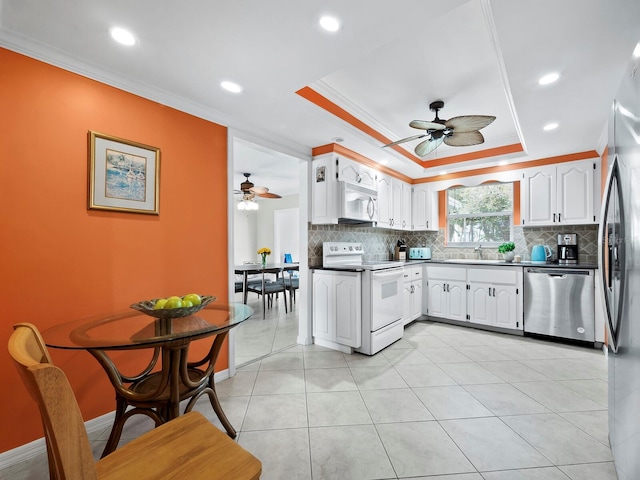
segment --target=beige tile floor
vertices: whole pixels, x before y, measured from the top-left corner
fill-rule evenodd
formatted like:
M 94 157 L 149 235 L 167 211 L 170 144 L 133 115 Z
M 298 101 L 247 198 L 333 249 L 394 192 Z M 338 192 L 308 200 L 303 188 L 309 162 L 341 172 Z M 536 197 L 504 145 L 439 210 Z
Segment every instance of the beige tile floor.
M 616 478 L 607 439 L 607 369 L 605 356 L 597 350 L 428 322 L 417 322 L 407 327 L 404 338 L 375 356 L 347 355 L 315 346 L 295 346 L 240 367 L 236 376 L 216 384 L 223 407 L 239 432 L 238 442 L 263 461 L 263 479 L 392 479 L 403 478 L 441 480 L 607 480 Z M 23 479 L 46 478 L 46 457 L 0 472 L 0 478 Z M 132 438 L 150 427 L 144 417 L 125 427 L 126 438 Z M 103 447 L 108 431 L 93 435 L 92 445 L 97 453 Z M 206 399 L 196 407 L 220 426 Z
M 254 314 L 242 324 L 241 328 L 236 328 L 234 332 L 235 338 L 235 361 L 238 366 L 251 362 L 296 344 L 298 329 L 298 309 L 296 303 L 286 314 L 281 293 L 278 299 L 274 299 L 272 307 L 265 310 L 265 316 L 263 320 L 262 309 L 262 299 L 253 293 L 249 293 L 247 304 L 254 309 Z M 237 292 L 235 301 L 242 302 L 242 294 Z M 290 298 L 287 294 L 287 303 Z

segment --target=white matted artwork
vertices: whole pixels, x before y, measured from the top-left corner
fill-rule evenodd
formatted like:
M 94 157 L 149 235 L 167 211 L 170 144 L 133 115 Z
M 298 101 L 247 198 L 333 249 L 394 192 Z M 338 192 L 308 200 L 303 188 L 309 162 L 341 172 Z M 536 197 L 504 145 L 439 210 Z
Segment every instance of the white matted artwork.
M 89 166 L 88 209 L 95 209 L 159 215 L 159 183 L 160 149 L 137 142 L 89 131 Z

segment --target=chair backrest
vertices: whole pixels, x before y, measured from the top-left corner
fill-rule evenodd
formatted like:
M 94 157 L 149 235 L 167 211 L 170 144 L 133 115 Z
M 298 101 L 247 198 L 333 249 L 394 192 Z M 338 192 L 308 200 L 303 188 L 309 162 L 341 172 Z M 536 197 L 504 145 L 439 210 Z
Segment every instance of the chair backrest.
M 44 343 L 36 327 L 30 324 L 17 324 L 13 333 L 9 340 L 8 349 L 27 389 L 38 405 L 44 426 L 50 462 L 53 460 L 56 479 L 96 479 L 95 463 L 81 413 L 73 391 L 63 371 L 53 365 Z

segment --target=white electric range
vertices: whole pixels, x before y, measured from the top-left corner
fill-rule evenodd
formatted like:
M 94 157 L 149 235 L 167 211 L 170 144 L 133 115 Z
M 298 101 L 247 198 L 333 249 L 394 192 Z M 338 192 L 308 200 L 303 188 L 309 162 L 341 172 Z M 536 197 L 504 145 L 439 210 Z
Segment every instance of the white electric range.
M 404 262 L 394 261 L 364 261 L 363 257 L 365 253 L 362 244 L 357 242 L 324 242 L 323 247 L 323 268 L 333 270 L 345 270 L 361 272 L 362 298 L 362 327 L 361 346 L 353 350 L 371 356 L 403 337 L 404 327 L 402 319 L 403 313 L 402 296 L 404 266 Z

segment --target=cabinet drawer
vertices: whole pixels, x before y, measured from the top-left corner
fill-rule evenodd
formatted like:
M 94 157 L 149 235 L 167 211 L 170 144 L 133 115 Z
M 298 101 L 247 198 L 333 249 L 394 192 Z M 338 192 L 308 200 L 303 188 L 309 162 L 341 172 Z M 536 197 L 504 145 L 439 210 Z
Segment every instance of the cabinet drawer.
M 495 268 L 468 268 L 467 275 L 468 273 L 468 282 L 474 282 L 498 284 L 517 285 L 517 270 L 514 268 L 505 267 Z
M 440 279 L 454 281 L 466 281 L 466 277 L 467 273 L 466 267 L 458 267 L 436 266 L 427 266 L 427 277 L 430 279 Z
M 422 266 L 418 266 L 408 267 L 404 266 L 403 281 L 406 282 L 410 282 L 415 280 L 419 280 L 423 278 L 422 270 L 423 270 Z

